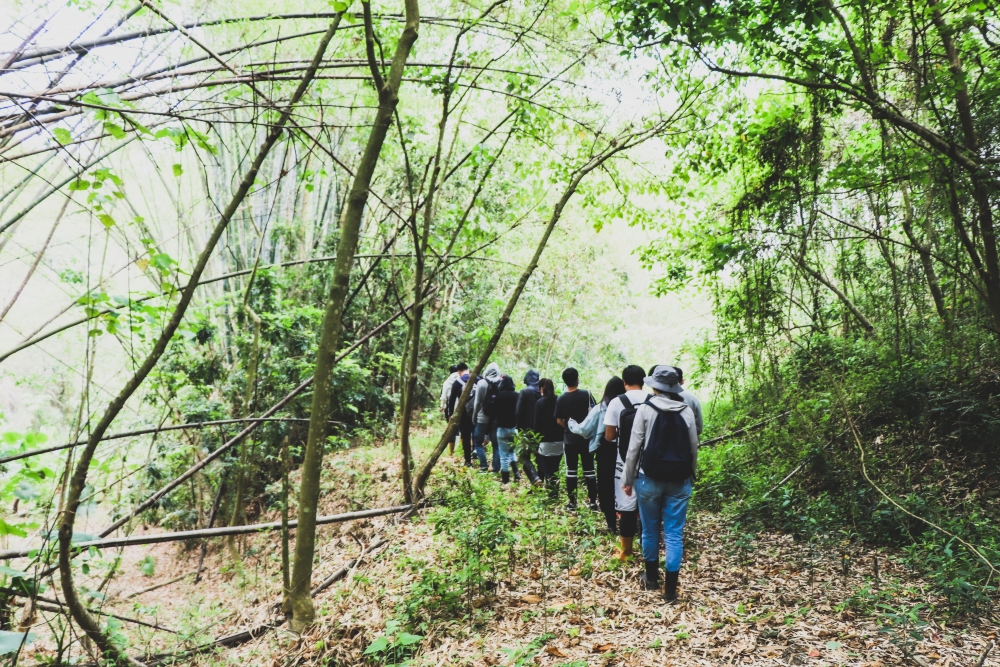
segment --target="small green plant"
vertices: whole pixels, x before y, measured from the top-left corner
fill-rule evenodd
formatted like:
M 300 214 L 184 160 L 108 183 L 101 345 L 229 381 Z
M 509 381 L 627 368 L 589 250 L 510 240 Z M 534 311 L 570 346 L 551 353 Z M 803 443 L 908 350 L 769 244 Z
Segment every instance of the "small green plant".
M 928 624 L 920 616 L 920 612 L 928 607 L 921 603 L 908 608 L 902 607 L 895 608 L 886 604 L 878 604 L 879 607 L 886 611 L 880 617 L 880 632 L 888 636 L 890 643 L 900 648 L 905 659 L 910 659 L 917 643 L 923 639 L 920 629 Z
M 547 633 L 536 638 L 526 645 L 518 649 L 500 648 L 508 657 L 507 667 L 526 667 L 529 665 L 534 665 L 534 658 L 543 647 L 550 641 L 555 638 L 555 635 Z
M 401 630 L 401 624 L 398 620 L 390 619 L 386 624 L 385 632 L 373 640 L 363 653 L 372 663 L 389 667 L 408 664 L 410 657 L 423 636 L 409 633 Z

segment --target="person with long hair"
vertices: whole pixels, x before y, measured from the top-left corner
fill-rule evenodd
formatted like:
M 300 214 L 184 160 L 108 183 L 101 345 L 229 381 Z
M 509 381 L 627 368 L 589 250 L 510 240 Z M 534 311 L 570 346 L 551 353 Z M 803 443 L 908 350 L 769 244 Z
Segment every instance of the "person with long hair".
M 597 491 L 600 511 L 604 514 L 609 533 L 617 534 L 617 514 L 615 500 L 615 480 L 617 452 L 615 443 L 605 439 L 605 415 L 609 404 L 626 391 L 623 380 L 615 375 L 607 383 L 601 401 L 594 406 L 582 424 L 570 419 L 568 426 L 569 430 L 588 439 L 590 452 L 595 456 L 597 480 Z
M 539 389 L 541 396 L 535 405 L 534 431 L 539 434 L 540 438 L 538 449 L 539 473 L 553 500 L 558 499 L 558 470 L 564 451 L 564 429 L 557 421 L 555 415 L 556 397 L 552 380 L 548 378 L 542 378 L 539 382 Z

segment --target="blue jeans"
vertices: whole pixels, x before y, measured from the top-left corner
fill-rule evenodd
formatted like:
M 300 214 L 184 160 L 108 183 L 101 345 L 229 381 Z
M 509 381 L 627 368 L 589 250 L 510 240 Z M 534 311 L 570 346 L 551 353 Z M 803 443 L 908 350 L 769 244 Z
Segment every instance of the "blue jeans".
M 489 468 L 484 443 L 485 437 L 489 434 L 492 450 L 492 468 L 493 472 L 498 472 L 501 466 L 499 449 L 498 447 L 497 428 L 488 423 L 476 423 L 473 435 L 473 441 L 475 452 L 479 462 L 480 470 L 486 470 Z
M 685 524 L 688 503 L 692 490 L 691 478 L 683 482 L 670 482 L 655 480 L 640 473 L 635 485 L 638 501 L 638 507 L 642 524 L 642 547 L 643 559 L 647 562 L 657 562 L 659 553 L 659 538 L 662 529 L 666 558 L 665 568 L 667 572 L 677 572 L 680 568 L 683 551 L 683 528 Z
M 515 428 L 508 428 L 498 427 L 496 430 L 496 444 L 499 448 L 500 468 L 501 472 L 509 472 L 511 463 L 516 462 L 516 456 L 512 444 L 513 439 L 517 431 Z

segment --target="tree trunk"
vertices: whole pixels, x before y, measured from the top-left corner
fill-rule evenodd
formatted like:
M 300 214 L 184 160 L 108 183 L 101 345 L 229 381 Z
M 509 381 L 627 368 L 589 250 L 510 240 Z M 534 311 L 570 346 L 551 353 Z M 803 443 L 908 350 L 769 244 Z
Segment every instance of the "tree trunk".
M 874 327 L 848 296 L 839 288 L 819 272 L 805 264 L 804 258 L 799 258 L 799 262 L 804 271 L 832 291 L 855 317 L 864 329 L 870 333 L 874 331 Z
M 1000 334 L 1000 266 L 990 198 L 990 187 L 983 169 L 968 170 L 973 189 L 973 199 L 977 208 L 977 220 L 983 246 L 983 259 L 985 263 L 985 273 L 984 280 L 988 303 L 994 322 L 995 331 Z M 955 105 L 963 132 L 965 147 L 976 159 L 980 157 L 980 144 L 976 133 L 970 97 L 962 64 L 953 37 L 951 28 L 946 24 L 939 5 L 934 5 L 932 11 L 932 19 L 946 52 L 955 88 Z
M 913 228 L 914 211 L 908 184 L 903 184 L 902 189 L 904 208 L 902 220 L 902 226 L 907 238 L 918 254 L 935 306 L 936 310 L 946 329 L 950 329 L 951 321 L 945 303 L 944 297 L 932 259 L 931 252 L 932 241 L 929 236 L 923 240 L 919 240 Z
M 298 634 L 313 622 L 315 614 L 310 592 L 315 542 L 315 526 L 324 443 L 326 438 L 326 421 L 332 405 L 332 370 L 342 328 L 343 308 L 349 289 L 350 274 L 370 185 L 380 153 L 398 103 L 398 94 L 406 61 L 418 35 L 419 13 L 417 0 L 405 0 L 406 21 L 392 60 L 388 81 L 383 81 L 374 54 L 374 38 L 369 3 L 364 3 L 366 39 L 370 68 L 378 91 L 379 105 L 368 141 L 355 174 L 340 232 L 340 240 L 328 300 L 325 311 L 314 375 L 314 389 L 307 440 L 303 459 L 298 511 L 298 523 L 292 568 L 291 589 L 289 594 L 290 628 Z

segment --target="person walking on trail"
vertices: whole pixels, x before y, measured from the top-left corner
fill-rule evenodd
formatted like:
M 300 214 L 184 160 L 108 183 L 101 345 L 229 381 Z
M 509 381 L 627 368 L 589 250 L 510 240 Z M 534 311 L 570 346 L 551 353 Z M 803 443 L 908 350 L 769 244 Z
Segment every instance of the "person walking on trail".
M 449 375 L 443 384 L 439 402 L 441 412 L 444 413 L 446 420 L 449 416 L 447 407 L 450 399 L 452 386 L 459 376 L 459 365 L 454 365 L 449 368 Z
M 557 421 L 555 417 L 556 397 L 552 380 L 548 378 L 542 378 L 539 382 L 540 398 L 535 404 L 534 427 L 535 432 L 539 434 L 540 440 L 538 447 L 539 472 L 544 483 L 549 491 L 550 498 L 555 501 L 558 497 L 558 474 L 559 464 L 564 453 L 564 429 Z
M 585 421 L 581 425 L 571 418 L 568 424 L 569 430 L 588 439 L 590 452 L 595 456 L 597 479 L 597 490 L 600 510 L 604 514 L 609 532 L 614 534 L 616 530 L 615 477 L 616 444 L 605 439 L 605 416 L 609 403 L 625 392 L 625 386 L 621 378 L 613 376 L 606 385 L 602 400 L 591 409 Z
M 481 380 L 476 384 L 474 397 L 473 414 L 474 429 L 473 434 L 473 443 L 480 467 L 480 472 L 485 473 L 491 471 L 495 473 L 500 471 L 499 451 L 496 444 L 495 435 L 495 422 L 490 414 L 491 410 L 488 403 L 492 404 L 499 390 L 499 384 L 502 377 L 499 367 L 496 363 L 490 363 L 487 367 Z M 485 449 L 485 442 L 492 442 L 492 468 L 488 465 Z
M 684 402 L 691 408 L 695 418 L 696 426 L 699 437 L 703 430 L 703 424 L 702 409 L 700 400 L 692 393 L 685 388 L 679 394 Z M 685 382 L 683 370 L 678 366 L 673 366 L 677 373 L 679 378 L 679 384 L 683 386 Z
M 471 459 L 472 453 L 472 436 L 474 425 L 472 419 L 472 412 L 473 402 L 471 396 L 462 411 L 459 423 L 459 434 L 463 452 L 464 464 L 468 467 L 472 465 Z M 459 399 L 469 378 L 469 371 L 466 364 L 462 363 L 457 366 L 459 375 L 452 386 L 446 413 L 449 417 L 453 414 Z M 451 447 L 455 446 L 450 442 Z
M 501 482 L 506 485 L 510 480 L 512 473 L 515 483 L 520 481 L 513 445 L 516 432 L 516 409 L 519 396 L 512 378 L 505 376 L 500 380 L 499 391 L 494 404 L 493 414 L 495 421 L 495 440 L 500 456 Z
M 516 423 L 519 436 L 517 443 L 516 453 L 517 459 L 531 483 L 537 485 L 542 483 L 531 460 L 532 453 L 536 450 L 539 439 L 534 429 L 534 408 L 540 397 L 539 384 L 540 375 L 534 370 L 528 370 L 524 377 L 525 387 L 520 391 L 516 407 Z
M 665 547 L 665 578 L 663 594 L 665 601 L 676 602 L 679 573 L 683 552 L 683 530 L 697 464 L 698 438 L 693 410 L 681 400 L 679 377 L 673 366 L 656 366 L 652 375 L 643 379 L 653 390 L 654 396 L 647 398 L 639 407 L 636 413 L 625 464 L 623 490 L 629 495 L 636 494 L 642 523 L 642 551 L 646 569 L 641 579 L 646 590 L 657 590 L 659 586 L 659 541 L 661 530 Z
M 447 422 L 450 418 L 453 410 L 449 409 L 451 401 L 451 390 L 460 374 L 460 366 L 465 366 L 465 363 L 460 365 L 454 365 L 449 368 L 450 375 L 443 384 L 440 399 L 440 408 Z M 454 455 L 455 445 L 455 437 L 449 444 L 449 455 Z
M 618 559 L 624 561 L 633 554 L 635 536 L 637 532 L 639 515 L 636 496 L 625 493 L 622 488 L 625 464 L 633 423 L 638 406 L 645 401 L 648 395 L 643 389 L 645 373 L 638 365 L 629 365 L 622 372 L 623 391 L 610 402 L 604 418 L 604 439 L 613 446 L 600 451 L 598 457 L 598 479 L 601 484 L 602 466 L 606 470 L 609 465 L 614 469 L 612 482 L 615 501 L 615 513 L 609 518 L 609 529 L 619 535 Z
M 577 508 L 577 486 L 579 465 L 582 465 L 588 496 L 588 507 L 594 511 L 598 511 L 597 500 L 597 486 L 593 454 L 589 447 L 590 443 L 587 439 L 566 429 L 564 438 L 566 466 L 566 487 L 568 498 L 567 510 L 574 512 Z M 574 419 L 578 422 L 584 422 L 594 400 L 588 391 L 578 389 L 579 375 L 575 368 L 570 367 L 563 371 L 562 378 L 567 390 L 557 398 L 555 416 L 560 426 L 566 427 L 570 418 Z

